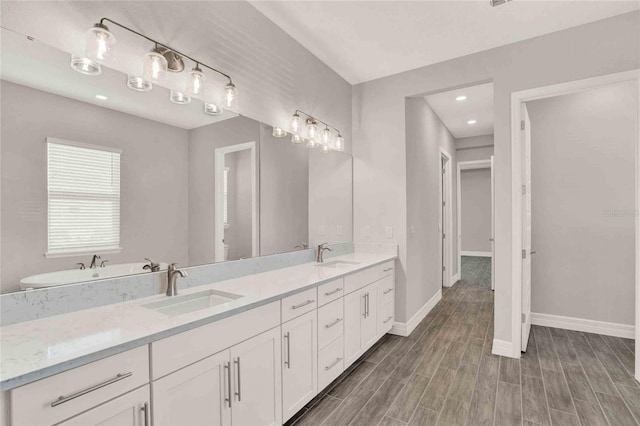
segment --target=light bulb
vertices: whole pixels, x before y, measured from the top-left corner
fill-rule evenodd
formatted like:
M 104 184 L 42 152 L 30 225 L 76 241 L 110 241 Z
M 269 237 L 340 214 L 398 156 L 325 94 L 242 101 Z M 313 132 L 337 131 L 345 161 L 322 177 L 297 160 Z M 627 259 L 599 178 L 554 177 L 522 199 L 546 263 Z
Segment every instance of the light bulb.
M 282 129 L 283 128 L 275 127 L 274 125 L 272 134 L 274 137 L 281 138 L 285 137 L 287 136 L 287 132 Z
M 306 125 L 309 139 L 313 141 L 315 144 L 316 140 L 318 127 L 316 122 L 314 119 L 310 118 L 306 120 Z
M 134 91 L 145 92 L 152 90 L 152 83 L 146 80 L 141 77 L 133 76 L 128 76 L 127 81 L 127 86 Z
M 221 115 L 223 113 L 223 109 L 217 105 L 213 103 L 208 103 L 206 102 L 202 105 L 204 105 L 204 113 L 215 116 Z
M 88 58 L 83 58 L 72 56 L 71 62 L 70 64 L 72 69 L 83 74 L 88 75 L 101 75 L 101 68 L 100 64 Z
M 165 57 L 160 52 L 159 48 L 155 48 L 146 54 L 145 53 L 143 65 L 143 77 L 147 80 L 154 82 L 161 82 L 166 80 L 167 74 L 168 63 Z
M 299 134 L 301 130 L 303 125 L 302 120 L 297 112 L 292 116 L 291 124 L 291 128 L 292 132 L 293 133 L 297 135 Z
M 189 104 L 191 101 L 191 97 L 188 96 L 181 92 L 180 92 L 172 90 L 170 92 L 170 101 L 176 104 L 184 105 L 185 104 Z
M 302 141 L 303 140 L 301 136 L 297 134 L 293 134 L 291 140 L 292 143 L 296 144 L 300 144 Z
M 344 139 L 340 133 L 339 133 L 334 142 L 334 149 L 337 151 L 344 151 L 345 148 L 344 143 Z
M 325 127 L 325 128 L 322 133 L 322 144 L 327 147 L 330 147 L 331 143 L 331 133 L 328 127 Z
M 238 93 L 237 89 L 233 83 L 230 81 L 225 87 L 225 106 L 230 109 L 234 109 L 238 107 Z
M 101 62 L 113 61 L 115 57 L 113 48 L 116 42 L 116 39 L 105 24 L 97 23 L 92 28 L 87 31 L 86 46 L 85 54 L 89 58 L 96 61 Z
M 189 73 L 189 78 L 186 90 L 186 94 L 189 96 L 198 97 L 203 95 L 205 90 L 205 85 L 206 77 L 198 65 Z

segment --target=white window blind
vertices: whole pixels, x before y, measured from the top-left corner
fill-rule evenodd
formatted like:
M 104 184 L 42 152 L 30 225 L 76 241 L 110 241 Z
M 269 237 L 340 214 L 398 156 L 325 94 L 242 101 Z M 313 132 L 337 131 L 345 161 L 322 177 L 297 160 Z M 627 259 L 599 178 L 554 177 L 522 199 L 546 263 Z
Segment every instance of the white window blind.
M 223 174 L 223 199 L 224 197 L 223 204 L 223 210 L 224 226 L 229 228 L 228 213 L 228 181 L 229 167 L 225 167 Z
M 121 151 L 109 148 L 50 138 L 47 138 L 48 182 L 48 245 L 47 256 L 67 255 L 120 250 L 120 171 Z

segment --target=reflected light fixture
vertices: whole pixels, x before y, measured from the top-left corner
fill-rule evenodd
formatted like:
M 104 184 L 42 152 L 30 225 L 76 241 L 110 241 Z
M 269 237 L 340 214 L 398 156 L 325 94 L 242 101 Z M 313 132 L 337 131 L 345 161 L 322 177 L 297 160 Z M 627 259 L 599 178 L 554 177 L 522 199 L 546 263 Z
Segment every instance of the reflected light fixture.
M 194 97 L 199 97 L 203 95 L 205 91 L 205 87 L 206 77 L 200 68 L 198 62 L 189 74 L 189 77 L 186 90 L 186 95 Z
M 331 132 L 328 127 L 325 127 L 325 128 L 322 133 L 321 137 L 322 141 L 322 144 L 328 148 L 330 148 L 332 136 Z
M 334 149 L 337 151 L 343 152 L 345 148 L 344 145 L 344 139 L 343 137 L 339 132 L 338 135 L 335 140 L 334 143 Z
M 85 55 L 89 58 L 96 61 L 101 62 L 113 61 L 115 57 L 113 48 L 116 42 L 116 39 L 106 26 L 101 22 L 94 24 L 94 26 L 87 31 L 86 42 Z
M 103 101 L 108 99 L 108 97 L 103 95 L 97 94 L 99 95 L 95 95 L 95 98 L 99 100 L 103 100 Z
M 143 78 L 149 81 L 156 82 L 161 82 L 165 81 L 167 77 L 168 63 L 166 58 L 162 54 L 157 44 L 156 47 L 146 54 L 145 54 L 143 62 Z
M 292 143 L 300 143 L 306 140 L 306 147 L 313 148 L 320 146 L 323 153 L 327 153 L 333 151 L 344 151 L 345 142 L 340 130 L 323 121 L 300 110 L 296 110 L 292 117 L 291 123 Z M 301 136 L 303 120 L 302 122 L 302 115 L 305 119 L 304 123 L 306 127 L 306 139 Z M 318 123 L 322 124 L 325 128 L 319 133 Z
M 316 120 L 310 117 L 306 120 L 306 124 L 308 136 L 309 140 L 314 142 L 315 145 L 317 135 L 318 127 Z
M 321 152 L 327 154 L 325 153 L 329 153 L 331 150 L 331 149 L 328 145 L 324 145 L 324 143 L 321 148 Z
M 204 109 L 204 113 L 215 116 L 221 115 L 223 113 L 223 109 L 217 105 L 213 103 L 208 103 L 206 102 L 205 101 L 203 111 Z
M 170 101 L 176 104 L 182 105 L 191 103 L 191 97 L 188 96 L 181 92 L 180 92 L 172 90 L 170 92 Z
M 303 125 L 302 120 L 299 115 L 297 111 L 296 111 L 292 117 L 291 124 L 291 129 L 292 133 L 297 135 L 299 134 L 301 130 Z
M 287 136 L 287 132 L 281 128 L 274 126 L 273 129 L 272 135 L 277 138 L 282 138 Z
M 468 125 L 472 125 L 477 123 L 477 120 L 473 119 L 472 120 L 468 120 L 467 123 Z
M 308 139 L 307 142 L 306 147 L 309 148 L 315 148 L 317 145 L 316 141 L 313 139 Z
M 146 80 L 141 77 L 135 76 L 128 76 L 127 81 L 127 86 L 134 91 L 145 92 L 152 90 L 152 83 Z
M 297 134 L 292 134 L 291 142 L 294 144 L 300 144 L 303 140 L 301 136 Z
M 455 98 L 456 101 L 461 102 L 467 100 L 467 96 L 463 95 L 460 95 Z
M 72 56 L 71 63 L 70 62 L 71 68 L 80 73 L 87 75 L 101 75 L 101 68 L 100 64 L 88 58 L 84 58 Z
M 229 82 L 225 87 L 225 93 L 224 97 L 225 101 L 225 106 L 230 109 L 236 109 L 238 106 L 238 92 L 236 87 L 230 79 Z

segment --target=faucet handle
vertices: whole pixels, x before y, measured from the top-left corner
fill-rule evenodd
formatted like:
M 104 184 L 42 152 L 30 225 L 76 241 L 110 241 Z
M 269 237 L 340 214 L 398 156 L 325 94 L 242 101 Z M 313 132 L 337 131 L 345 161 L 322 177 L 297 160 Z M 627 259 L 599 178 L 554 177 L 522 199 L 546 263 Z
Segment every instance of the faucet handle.
M 76 264 L 80 266 L 80 270 L 82 270 L 86 269 L 85 264 L 81 262 Z
M 108 260 L 103 260 L 100 265 L 101 268 L 104 268 L 106 263 L 110 261 Z

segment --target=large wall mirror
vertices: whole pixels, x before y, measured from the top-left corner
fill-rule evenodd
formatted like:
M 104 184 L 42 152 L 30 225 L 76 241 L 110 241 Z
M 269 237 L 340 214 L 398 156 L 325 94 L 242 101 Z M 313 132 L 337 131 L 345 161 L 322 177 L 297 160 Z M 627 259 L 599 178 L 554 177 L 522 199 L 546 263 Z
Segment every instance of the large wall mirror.
M 184 105 L 169 102 L 169 91 L 159 86 L 148 92 L 137 92 L 126 87 L 126 74 L 103 66 L 100 76 L 84 76 L 70 68 L 70 54 L 3 28 L 1 60 L 1 214 L 1 289 L 3 293 L 161 270 L 170 262 L 191 266 L 305 249 L 321 242 L 335 243 L 352 241 L 352 159 L 349 154 L 334 151 L 327 153 L 291 143 L 289 138 L 275 138 L 271 126 L 228 111 L 216 116 L 203 113 L 203 103 L 196 100 Z

